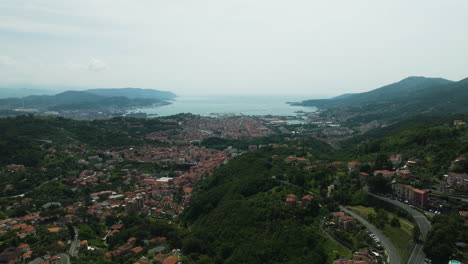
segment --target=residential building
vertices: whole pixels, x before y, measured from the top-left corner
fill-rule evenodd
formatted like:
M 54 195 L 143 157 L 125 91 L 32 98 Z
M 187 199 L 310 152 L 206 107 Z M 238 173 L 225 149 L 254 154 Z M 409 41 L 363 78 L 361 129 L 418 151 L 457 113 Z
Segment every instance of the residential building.
M 447 177 L 446 181 L 448 186 L 457 187 L 468 187 L 468 174 L 459 174 L 451 172 L 450 172 Z
M 301 203 L 303 206 L 308 206 L 306 205 L 310 204 L 313 199 L 313 196 L 311 195 L 305 195 L 303 198 L 302 196 Z
M 385 170 L 377 170 L 375 171 L 374 172 L 374 176 L 382 176 L 387 179 L 390 179 L 394 177 L 396 173 L 397 172 Z
M 429 198 L 427 192 L 413 187 L 411 186 L 397 183 L 393 183 L 392 186 L 393 193 L 399 198 L 405 200 L 409 203 L 418 207 L 423 208 L 427 206 Z
M 286 199 L 286 206 L 291 207 L 292 207 L 296 206 L 297 200 L 297 196 L 293 194 L 289 194 Z

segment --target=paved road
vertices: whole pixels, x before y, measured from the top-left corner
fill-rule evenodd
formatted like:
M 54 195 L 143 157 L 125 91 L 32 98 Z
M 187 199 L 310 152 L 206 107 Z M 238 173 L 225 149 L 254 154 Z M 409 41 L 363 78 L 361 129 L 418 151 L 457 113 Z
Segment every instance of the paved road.
M 77 255 L 78 254 L 78 250 L 80 245 L 79 244 L 79 236 L 78 229 L 76 227 L 72 227 L 74 228 L 75 235 L 70 247 L 69 252 L 69 254 L 73 257 Z
M 384 197 L 370 193 L 369 195 L 387 202 L 399 207 L 404 210 L 408 212 L 414 219 L 420 230 L 420 234 L 419 239 L 424 242 L 431 227 L 431 224 L 424 214 L 404 203 Z M 425 255 L 423 251 L 423 245 L 417 242 L 409 258 L 408 263 L 413 264 L 424 264 Z
M 329 233 L 328 232 L 324 227 L 325 218 L 324 218 L 320 220 L 319 227 L 322 232 L 323 233 L 330 239 L 338 243 L 342 246 L 347 248 L 352 251 L 354 249 L 348 246 L 350 245 L 346 245 L 342 243 L 342 242 L 338 240 Z
M 54 179 L 46 181 L 37 186 L 30 190 L 25 192 L 25 193 L 20 194 L 11 196 L 0 197 L 1 198 L 16 198 L 23 197 L 27 194 L 33 191 L 34 190 L 39 188 L 48 183 L 52 181 L 56 181 L 57 179 L 58 178 L 54 178 Z
M 68 254 L 62 253 L 57 254 L 58 257 L 60 257 L 59 262 L 61 264 L 70 264 L 70 256 L 69 258 Z
M 373 233 L 377 236 L 380 241 L 380 242 L 387 252 L 389 256 L 389 263 L 392 264 L 400 264 L 400 256 L 393 244 L 382 234 L 380 230 L 355 213 L 349 210 L 342 206 L 340 206 L 340 209 L 345 212 L 351 215 L 363 224 Z

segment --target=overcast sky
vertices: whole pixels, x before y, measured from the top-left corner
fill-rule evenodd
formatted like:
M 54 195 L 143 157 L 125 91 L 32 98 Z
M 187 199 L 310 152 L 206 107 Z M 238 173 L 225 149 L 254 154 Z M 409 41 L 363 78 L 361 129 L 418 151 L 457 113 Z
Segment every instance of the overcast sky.
M 19 83 L 92 87 L 137 87 L 170 90 L 180 94 L 189 93 L 257 93 L 334 94 L 365 91 L 414 75 L 436 77 L 458 80 L 468 77 L 468 0 L 395 0 L 387 1 L 365 0 L 282 0 L 163 0 L 0 0 L 0 86 Z

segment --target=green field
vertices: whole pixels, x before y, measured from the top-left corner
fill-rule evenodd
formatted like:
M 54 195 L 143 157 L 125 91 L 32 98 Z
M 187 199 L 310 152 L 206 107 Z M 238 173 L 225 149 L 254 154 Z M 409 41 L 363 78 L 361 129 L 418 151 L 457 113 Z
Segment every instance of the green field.
M 412 248 L 414 244 L 413 237 L 413 232 L 414 224 L 408 220 L 404 218 L 398 217 L 401 227 L 393 227 L 389 225 L 391 224 L 386 224 L 382 232 L 392 243 L 395 246 L 401 257 L 402 263 L 406 263 L 411 253 Z M 374 214 L 376 213 L 375 209 L 371 207 L 357 206 L 349 206 L 348 208 L 353 211 L 360 215 L 367 220 L 370 213 Z M 390 219 L 397 215 L 390 212 L 386 211 Z
M 329 257 L 327 258 L 330 260 L 329 263 L 333 263 L 333 259 L 334 260 L 340 257 L 350 257 L 352 256 L 352 252 L 348 249 L 337 242 L 331 239 L 325 235 L 323 235 L 322 237 L 323 241 L 322 239 L 323 246 Z

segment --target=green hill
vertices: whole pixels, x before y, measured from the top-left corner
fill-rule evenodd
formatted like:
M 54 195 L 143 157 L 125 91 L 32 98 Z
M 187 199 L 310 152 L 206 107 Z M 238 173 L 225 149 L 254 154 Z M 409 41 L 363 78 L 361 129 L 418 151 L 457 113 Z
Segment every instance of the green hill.
M 110 91 L 102 91 L 106 89 L 98 89 L 97 92 L 103 95 L 100 95 L 86 91 L 68 91 L 53 95 L 33 95 L 22 98 L 8 98 L 0 99 L 0 109 L 4 110 L 20 108 L 38 108 L 50 110 L 98 110 L 119 109 L 133 107 L 141 107 L 156 104 L 169 104 L 164 100 L 158 98 L 169 98 L 169 95 L 164 95 L 158 96 L 158 91 L 148 93 L 146 90 L 140 89 L 136 89 L 136 91 L 124 89 L 120 90 L 121 89 L 110 89 Z M 123 96 L 120 94 L 128 94 L 130 97 Z
M 266 147 L 254 152 L 244 154 L 219 169 L 198 188 L 190 205 L 185 212 L 184 222 L 192 232 L 183 242 L 182 250 L 194 260 L 205 258 L 222 263 L 331 263 L 327 256 L 332 250 L 323 246 L 327 240 L 319 233 L 318 224 L 320 219 L 318 202 L 314 200 L 309 206 L 286 207 L 285 202 L 286 195 L 295 194 L 300 198 L 308 192 L 303 187 L 314 181 L 313 187 L 324 187 L 331 182 L 322 173 L 312 174 L 306 172 L 302 166 L 296 166 L 285 161 L 289 155 L 301 155 L 305 151 L 295 148 L 274 148 Z M 313 142 L 312 155 L 322 159 L 322 153 L 334 151 L 327 145 Z M 279 155 L 277 159 L 272 159 L 272 155 Z
M 325 110 L 321 113 L 326 116 L 340 116 L 340 121 L 344 122 L 345 125 L 352 126 L 363 124 L 376 120 L 392 123 L 401 120 L 410 118 L 418 114 L 443 115 L 468 112 L 468 78 L 457 82 L 453 82 L 438 78 L 410 77 L 399 82 L 368 92 L 342 97 L 336 99 L 318 100 L 308 100 L 298 104 L 309 106 L 317 106 Z
M 168 123 L 158 119 L 139 119 L 119 117 L 107 120 L 83 121 L 79 121 L 70 119 L 51 117 L 18 116 L 13 118 L 0 118 L 0 164 L 24 164 L 29 166 L 36 165 L 40 162 L 44 154 L 39 146 L 53 143 L 53 145 L 86 144 L 98 148 L 124 148 L 131 146 L 146 144 L 163 144 L 159 142 L 145 139 L 142 135 L 159 130 L 174 129 L 174 123 Z
M 408 77 L 398 82 L 375 89 L 368 92 L 351 94 L 344 94 L 330 99 L 308 100 L 303 101 L 298 105 L 323 107 L 340 106 L 351 106 L 361 104 L 366 104 L 380 102 L 386 102 L 415 96 L 422 91 L 429 91 L 435 88 L 449 84 L 454 82 L 440 78 L 412 77 Z
M 420 160 L 419 167 L 425 170 L 428 175 L 442 175 L 448 172 L 451 162 L 458 157 L 468 157 L 468 126 L 455 126 L 451 125 L 453 119 L 447 120 L 443 117 L 437 117 L 419 116 L 419 120 L 413 119 L 405 120 L 388 127 L 379 129 L 344 142 L 345 150 L 350 152 L 356 159 L 363 160 L 371 160 L 378 154 L 384 154 L 388 156 L 392 154 L 400 153 L 404 154 L 405 158 L 416 158 Z
M 150 89 L 134 88 L 108 88 L 104 89 L 91 89 L 85 90 L 85 92 L 94 94 L 102 96 L 113 97 L 118 97 L 122 96 L 131 99 L 143 98 L 148 99 L 170 100 L 175 98 L 176 96 L 174 93 L 166 91 L 162 91 Z

